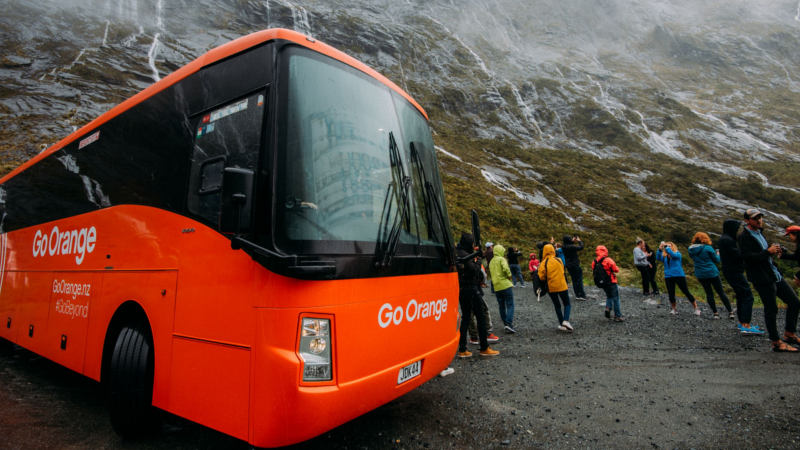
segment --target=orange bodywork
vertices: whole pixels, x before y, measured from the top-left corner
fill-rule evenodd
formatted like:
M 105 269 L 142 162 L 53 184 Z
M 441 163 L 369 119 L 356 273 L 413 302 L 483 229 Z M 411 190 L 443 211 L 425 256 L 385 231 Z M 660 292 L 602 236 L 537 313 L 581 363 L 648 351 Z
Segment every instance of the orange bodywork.
M 190 218 L 148 206 L 118 205 L 80 215 L 0 234 L 0 336 L 101 382 L 104 347 L 111 320 L 122 304 L 134 301 L 145 313 L 152 331 L 155 362 L 153 405 L 259 446 L 281 446 L 309 439 L 414 389 L 447 367 L 457 347 L 458 285 L 456 273 L 310 282 L 278 275 L 252 260 L 243 250 L 232 250 L 229 238 Z M 341 61 L 363 71 L 402 95 L 425 115 L 421 107 L 394 83 L 346 54 L 291 30 L 275 29 L 251 34 L 212 50 L 119 105 L 3 177 L 0 184 L 156 94 L 206 66 L 274 38 L 291 41 Z M 302 382 L 302 361 L 298 353 L 301 317 L 328 318 L 331 323 L 333 380 L 322 382 Z M 400 369 L 421 360 L 421 374 L 398 385 Z
M 100 380 L 104 338 L 112 315 L 126 301 L 139 303 L 149 318 L 154 340 L 155 366 L 153 405 L 262 447 L 284 445 L 313 437 L 408 392 L 446 368 L 457 346 L 458 287 L 456 273 L 329 281 L 304 281 L 277 275 L 256 263 L 241 250 L 232 250 L 228 238 L 186 217 L 145 206 L 118 206 L 5 234 L 5 266 L 0 289 L 1 336 L 96 380 Z M 302 362 L 297 353 L 301 316 L 328 318 L 332 321 L 333 381 L 316 383 L 302 382 Z M 37 233 L 55 237 L 54 226 L 61 232 L 91 228 L 96 230 L 92 252 L 86 251 L 79 266 L 80 252 L 35 255 Z M 398 370 L 422 359 L 422 374 L 398 386 Z M 432 305 L 424 318 L 423 305 L 438 302 L 440 307 L 438 320 Z M 404 313 L 401 321 L 393 314 L 400 306 Z M 62 337 L 66 335 L 66 348 L 61 348 Z

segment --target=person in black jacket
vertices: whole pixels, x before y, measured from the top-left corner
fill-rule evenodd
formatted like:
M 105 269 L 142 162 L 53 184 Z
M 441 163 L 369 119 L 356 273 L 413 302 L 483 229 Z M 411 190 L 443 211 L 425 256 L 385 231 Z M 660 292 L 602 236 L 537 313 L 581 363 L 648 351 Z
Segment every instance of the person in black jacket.
M 521 287 L 525 287 L 525 283 L 524 279 L 522 275 L 521 267 L 519 263 L 519 259 L 522 255 L 521 251 L 515 247 L 511 247 L 506 257 L 512 274 L 512 281 L 515 287 L 517 286 L 517 282 L 520 281 Z
M 800 301 L 794 291 L 785 280 L 773 262 L 773 257 L 780 258 L 781 248 L 778 244 L 769 245 L 762 233 L 763 223 L 763 215 L 759 210 L 751 208 L 745 211 L 744 215 L 746 226 L 743 232 L 739 235 L 738 242 L 748 278 L 758 292 L 764 306 L 765 322 L 769 337 L 772 342 L 772 350 L 778 352 L 797 352 L 798 349 L 789 344 L 800 344 L 800 339 L 796 334 L 797 320 L 800 309 Z M 785 330 L 781 341 L 777 329 L 777 308 L 776 297 L 781 299 L 787 306 Z
M 565 266 L 572 280 L 574 294 L 577 300 L 586 300 L 582 272 L 578 255 L 578 251 L 580 251 L 584 248 L 584 244 L 579 236 L 568 236 L 564 235 L 562 249 L 565 261 Z
M 460 241 L 456 248 L 457 258 L 457 267 L 459 283 L 459 302 L 461 309 L 460 338 L 459 336 L 458 357 L 465 358 L 473 355 L 466 349 L 467 339 L 467 331 L 473 311 L 478 311 L 482 300 L 482 292 L 480 286 L 483 280 L 480 264 L 477 261 L 478 257 L 468 257 L 474 253 L 474 237 L 468 233 L 462 233 Z M 476 314 L 480 349 L 480 356 L 497 356 L 499 352 L 490 348 L 487 341 L 488 325 L 483 314 Z
M 728 219 L 723 222 L 723 231 L 718 243 L 719 254 L 724 278 L 733 289 L 736 297 L 737 313 L 739 323 L 738 328 L 739 332 L 744 335 L 763 335 L 764 331 L 756 325 L 751 325 L 752 313 L 754 298 L 748 282 L 744 275 L 744 264 L 737 243 L 737 235 L 741 222 L 734 219 Z

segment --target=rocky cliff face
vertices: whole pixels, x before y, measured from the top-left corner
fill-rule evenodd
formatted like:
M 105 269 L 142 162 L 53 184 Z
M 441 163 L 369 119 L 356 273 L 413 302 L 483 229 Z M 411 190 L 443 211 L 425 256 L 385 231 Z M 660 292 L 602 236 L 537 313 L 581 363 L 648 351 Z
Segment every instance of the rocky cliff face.
M 511 229 L 542 236 L 568 228 L 591 233 L 622 233 L 682 238 L 702 225 L 715 232 L 723 217 L 736 216 L 747 204 L 769 209 L 768 219 L 778 226 L 797 219 L 800 208 L 800 144 L 800 51 L 800 5 L 797 0 L 671 1 L 447 0 L 250 0 L 70 0 L 5 0 L 0 23 L 0 155 L 7 168 L 23 161 L 126 98 L 213 47 L 259 29 L 282 27 L 298 30 L 341 49 L 379 70 L 412 94 L 430 113 L 456 228 L 465 225 L 467 207 L 482 207 L 490 235 L 504 236 Z

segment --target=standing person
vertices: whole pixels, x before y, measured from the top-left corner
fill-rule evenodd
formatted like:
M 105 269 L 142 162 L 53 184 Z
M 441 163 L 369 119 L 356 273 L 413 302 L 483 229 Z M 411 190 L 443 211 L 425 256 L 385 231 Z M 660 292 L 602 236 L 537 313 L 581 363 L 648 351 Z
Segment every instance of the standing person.
M 481 356 L 497 356 L 499 352 L 490 348 L 487 341 L 488 331 L 488 324 L 483 314 L 478 313 L 482 300 L 482 292 L 480 286 L 483 280 L 481 269 L 475 257 L 469 257 L 473 252 L 474 247 L 473 243 L 474 239 L 470 233 L 463 233 L 457 248 L 457 267 L 459 283 L 459 302 L 461 310 L 460 336 L 457 356 L 464 358 L 472 356 L 471 352 L 466 349 L 467 337 L 467 328 L 474 311 L 478 324 L 478 332 Z
M 485 262 L 484 266 L 486 271 L 489 284 L 490 292 L 494 293 L 495 292 L 492 280 L 490 268 L 490 264 L 493 257 L 493 248 L 494 244 L 491 242 L 486 242 L 485 247 L 484 256 Z
M 548 244 L 543 247 L 543 258 L 538 271 L 538 278 L 547 284 L 549 294 L 554 306 L 559 325 L 557 330 L 570 332 L 574 330 L 569 321 L 571 307 L 563 262 L 557 257 L 553 245 Z M 564 308 L 563 315 L 562 313 L 561 303 L 563 303 Z
M 723 289 L 717 265 L 720 261 L 718 253 L 711 245 L 711 240 L 707 233 L 701 232 L 697 232 L 693 237 L 688 252 L 694 263 L 694 274 L 703 287 L 706 295 L 707 302 L 713 313 L 713 319 L 719 319 L 720 317 L 715 304 L 714 294 L 715 289 L 728 313 L 729 319 L 734 319 L 735 315 L 733 311 L 729 300 Z
M 789 237 L 791 241 L 795 243 L 795 251 L 793 254 L 787 250 L 783 250 L 781 254 L 781 259 L 786 259 L 795 261 L 800 263 L 800 226 L 792 225 L 787 227 L 784 234 Z M 800 287 L 800 272 L 797 272 L 792 279 L 795 286 Z
M 671 242 L 664 242 L 662 241 L 659 246 L 659 251 L 655 257 L 664 264 L 664 274 L 671 307 L 670 314 L 677 315 L 677 303 L 675 293 L 676 284 L 693 306 L 695 315 L 700 316 L 701 312 L 695 299 L 689 291 L 682 265 L 682 257 L 675 244 Z
M 530 253 L 529 258 L 529 263 L 528 267 L 532 277 L 533 277 L 534 273 L 538 271 L 538 268 L 540 263 L 538 259 L 536 258 L 536 254 L 534 253 Z
M 651 270 L 652 266 L 648 259 L 649 254 L 646 250 L 646 244 L 641 238 L 637 238 L 636 245 L 633 250 L 634 265 L 640 273 L 642 278 L 642 295 L 646 296 L 651 294 L 650 289 L 651 283 L 655 284 L 651 279 Z M 654 292 L 657 293 L 657 286 Z
M 512 281 L 515 288 L 519 280 L 521 287 L 525 287 L 525 283 L 519 263 L 519 259 L 523 254 L 515 247 L 511 247 L 508 253 L 507 258 L 508 263 L 512 273 Z
M 490 343 L 495 343 L 499 341 L 499 337 L 493 333 L 493 326 L 487 303 L 483 294 L 483 288 L 487 287 L 488 279 L 484 266 L 480 262 L 480 258 L 476 258 L 476 262 L 480 267 L 481 273 L 480 294 L 481 292 L 480 303 L 477 309 L 473 309 L 473 313 L 470 319 L 468 331 L 469 343 L 475 345 L 479 345 L 479 337 L 476 319 L 476 314 L 482 314 L 487 325 L 487 341 Z M 475 246 L 473 251 L 477 252 L 480 250 L 479 246 Z
M 608 276 L 610 280 L 610 285 L 602 286 L 607 298 L 606 302 L 605 313 L 606 318 L 610 318 L 610 312 L 613 307 L 614 314 L 614 321 L 621 322 L 625 320 L 621 312 L 621 308 L 616 273 L 620 272 L 616 264 L 608 255 L 608 248 L 600 244 L 596 248 L 596 259 L 592 261 L 592 272 L 598 263 Z
M 661 294 L 660 293 L 656 280 L 657 270 L 657 266 L 658 262 L 656 256 L 656 252 L 653 251 L 645 241 L 644 248 L 647 255 L 647 259 L 650 264 L 649 273 L 649 278 L 651 283 L 652 291 L 653 295 L 657 296 Z
M 744 275 L 745 267 L 737 242 L 737 235 L 741 222 L 734 219 L 728 219 L 723 222 L 723 232 L 718 242 L 719 254 L 723 275 L 734 291 L 737 305 L 736 310 L 739 322 L 738 329 L 742 335 L 763 335 L 764 331 L 751 323 L 754 298 L 748 282 Z
M 562 248 L 563 252 L 565 265 L 573 284 L 573 291 L 577 300 L 586 300 L 586 295 L 584 290 L 583 275 L 578 254 L 584 248 L 584 244 L 578 235 L 568 236 L 564 235 L 562 240 L 563 244 Z
M 778 244 L 769 245 L 762 233 L 763 225 L 763 215 L 759 210 L 751 208 L 745 211 L 744 216 L 746 225 L 738 239 L 738 243 L 745 266 L 748 280 L 753 284 L 761 299 L 764 306 L 765 323 L 773 351 L 778 352 L 795 352 L 799 349 L 787 344 L 800 344 L 800 339 L 796 334 L 797 319 L 800 308 L 800 301 L 794 291 L 785 280 L 773 262 L 773 257 L 780 257 L 781 249 Z M 776 298 L 780 298 L 787 305 L 786 318 L 783 340 L 780 339 L 777 328 L 777 303 Z
M 490 270 L 491 278 L 498 304 L 500 317 L 504 324 L 504 328 L 505 332 L 510 334 L 517 333 L 513 327 L 514 305 L 514 300 L 512 288 L 513 284 L 511 280 L 511 271 L 505 256 L 505 249 L 502 245 L 498 244 L 493 246 L 493 257 L 490 263 Z

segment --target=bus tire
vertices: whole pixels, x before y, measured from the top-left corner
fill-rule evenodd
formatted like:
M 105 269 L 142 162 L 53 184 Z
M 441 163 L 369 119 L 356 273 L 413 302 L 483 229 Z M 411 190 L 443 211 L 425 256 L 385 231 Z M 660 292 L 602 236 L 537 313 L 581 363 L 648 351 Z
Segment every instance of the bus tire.
M 148 332 L 142 326 L 123 326 L 116 338 L 108 369 L 108 378 L 106 387 L 108 408 L 112 427 L 123 439 L 137 439 L 150 434 L 155 430 L 157 423 L 155 410 L 152 406 L 154 364 L 153 345 Z

